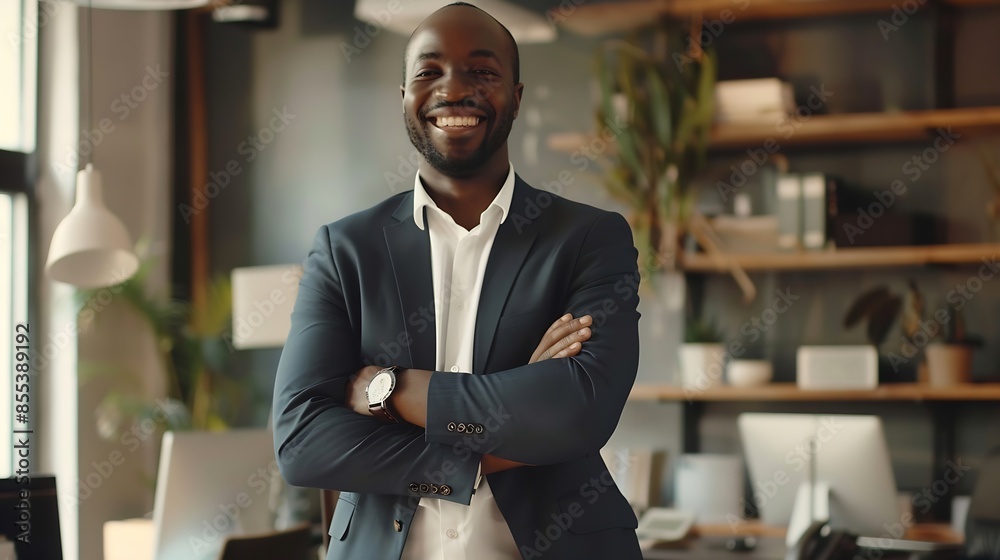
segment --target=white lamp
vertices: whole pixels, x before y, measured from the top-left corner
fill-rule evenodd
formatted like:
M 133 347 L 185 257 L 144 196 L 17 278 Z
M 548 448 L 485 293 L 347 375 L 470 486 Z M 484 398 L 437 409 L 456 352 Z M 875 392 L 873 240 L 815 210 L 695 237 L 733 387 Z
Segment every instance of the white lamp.
M 446 3 L 441 0 L 409 0 L 395 4 L 388 3 L 384 0 L 356 0 L 354 11 L 355 18 L 374 26 L 376 30 L 382 27 L 404 36 L 409 36 L 424 19 Z M 486 11 L 505 26 L 518 44 L 554 42 L 557 36 L 555 27 L 541 14 L 505 0 L 471 0 L 470 3 Z
M 44 272 L 51 278 L 83 288 L 100 288 L 118 283 L 132 276 L 139 267 L 139 259 L 133 252 L 130 236 L 121 221 L 107 209 L 102 200 L 102 187 L 100 175 L 89 162 L 77 175 L 76 200 L 74 207 L 54 231 Z
M 233 347 L 239 349 L 279 347 L 283 346 L 291 326 L 291 316 L 298 289 L 298 284 L 303 271 L 300 265 L 277 265 L 240 268 L 234 268 L 231 274 L 233 304 L 232 321 Z

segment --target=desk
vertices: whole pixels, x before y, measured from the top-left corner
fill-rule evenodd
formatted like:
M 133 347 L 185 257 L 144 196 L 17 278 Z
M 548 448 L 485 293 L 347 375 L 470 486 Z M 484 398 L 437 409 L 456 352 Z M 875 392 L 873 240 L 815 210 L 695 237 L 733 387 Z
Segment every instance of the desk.
M 741 528 L 740 534 L 757 536 L 757 544 L 754 550 L 743 552 L 733 552 L 726 549 L 726 542 L 733 534 L 729 526 L 696 526 L 687 539 L 678 543 L 666 544 L 643 550 L 643 560 L 783 560 L 787 552 L 783 528 L 764 526 L 751 521 Z M 955 533 L 945 524 L 921 524 L 909 529 L 904 538 L 910 540 L 918 540 L 949 543 L 961 543 L 961 536 Z M 882 560 L 889 560 L 894 557 L 907 558 L 909 553 L 894 553 L 881 556 Z
M 643 550 L 643 560 L 716 560 L 720 559 L 747 560 L 783 560 L 786 553 L 786 547 L 783 538 L 771 537 L 760 537 L 754 550 L 746 552 L 731 552 L 726 549 L 726 538 L 716 537 L 703 537 L 687 540 L 677 545 L 671 546 L 660 546 L 650 549 Z

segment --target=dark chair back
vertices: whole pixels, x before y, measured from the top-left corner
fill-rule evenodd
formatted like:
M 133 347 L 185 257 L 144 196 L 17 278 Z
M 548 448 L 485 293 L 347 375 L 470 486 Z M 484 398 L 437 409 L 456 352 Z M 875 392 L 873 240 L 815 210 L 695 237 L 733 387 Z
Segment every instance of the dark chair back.
M 996 447 L 989 452 L 978 471 L 976 485 L 971 497 L 965 528 L 965 555 L 970 558 L 994 560 L 1000 560 L 1000 447 Z
M 312 541 L 311 528 L 309 524 L 302 524 L 287 530 L 259 535 L 245 536 L 232 536 L 228 537 L 219 556 L 219 560 L 273 560 L 277 559 L 288 560 L 316 560 L 316 554 Z

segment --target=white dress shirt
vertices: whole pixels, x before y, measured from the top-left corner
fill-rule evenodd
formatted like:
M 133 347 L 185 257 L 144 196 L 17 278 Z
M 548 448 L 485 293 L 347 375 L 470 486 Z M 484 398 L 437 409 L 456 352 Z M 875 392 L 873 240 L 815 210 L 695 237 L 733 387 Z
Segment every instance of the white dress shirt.
M 426 192 L 418 174 L 415 179 L 413 219 L 421 230 L 425 230 L 424 215 L 425 206 L 430 240 L 436 328 L 436 370 L 463 375 L 472 373 L 474 333 L 480 295 L 487 263 L 499 226 L 507 217 L 514 189 L 514 172 L 512 164 L 503 186 L 488 208 L 481 214 L 480 223 L 469 231 L 457 224 L 449 214 L 439 208 Z M 515 541 L 495 501 L 487 480 L 483 477 L 479 481 L 469 506 L 439 499 L 421 498 L 412 522 L 400 560 L 507 560 L 520 558 Z

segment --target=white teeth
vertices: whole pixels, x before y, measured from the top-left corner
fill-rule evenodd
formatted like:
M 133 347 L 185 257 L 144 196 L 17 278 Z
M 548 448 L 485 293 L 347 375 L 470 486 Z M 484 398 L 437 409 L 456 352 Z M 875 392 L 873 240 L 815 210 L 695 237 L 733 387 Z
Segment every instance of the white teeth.
M 471 116 L 453 116 L 449 117 L 437 117 L 436 122 L 437 126 L 442 127 L 464 127 L 477 125 L 479 121 L 479 117 Z

